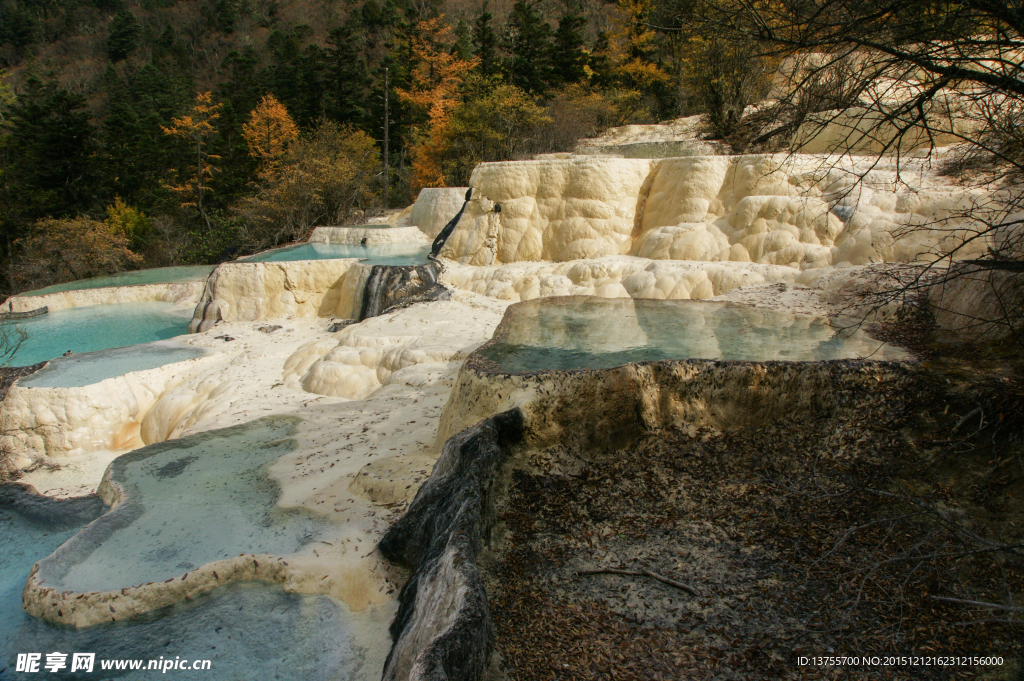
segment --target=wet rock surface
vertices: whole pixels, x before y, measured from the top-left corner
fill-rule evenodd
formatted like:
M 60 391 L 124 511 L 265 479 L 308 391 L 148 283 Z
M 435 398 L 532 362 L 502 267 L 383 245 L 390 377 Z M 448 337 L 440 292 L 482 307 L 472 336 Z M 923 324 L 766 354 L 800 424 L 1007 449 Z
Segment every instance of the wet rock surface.
M 387 559 L 413 570 L 399 597 L 399 611 L 390 629 L 394 643 L 383 674 L 384 680 L 410 678 L 442 681 L 474 680 L 482 677 L 491 659 L 493 635 L 486 594 L 477 572 L 476 558 L 484 543 L 489 540 L 494 516 L 493 484 L 511 449 L 522 439 L 523 414 L 517 408 L 490 418 L 448 440 L 429 480 L 423 485 L 404 516 L 389 529 L 377 546 Z
M 376 265 L 372 267 L 364 288 L 359 316 L 360 321 L 418 302 L 445 299 L 450 296 L 449 292 L 438 283 L 439 266 L 435 263 L 429 263 L 425 265 L 413 266 L 398 266 Z

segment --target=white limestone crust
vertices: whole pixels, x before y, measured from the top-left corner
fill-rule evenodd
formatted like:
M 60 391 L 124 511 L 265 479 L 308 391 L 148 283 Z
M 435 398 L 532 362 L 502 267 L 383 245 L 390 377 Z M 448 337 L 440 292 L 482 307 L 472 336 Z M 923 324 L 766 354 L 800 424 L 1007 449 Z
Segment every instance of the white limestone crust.
M 140 433 L 140 425 L 146 415 L 162 396 L 194 373 L 217 362 L 217 357 L 201 357 L 107 379 L 91 385 L 68 388 L 23 387 L 15 383 L 6 396 L 0 416 L 0 443 L 15 454 L 14 464 L 19 468 L 25 468 L 48 459 L 80 456 L 85 453 L 112 450 L 127 451 L 144 445 Z
M 48 307 L 51 312 L 74 307 L 135 302 L 156 301 L 187 304 L 198 300 L 205 283 L 199 280 L 186 282 L 152 284 L 73 290 L 37 296 L 13 296 L 3 303 L 4 311 L 23 312 Z
M 558 263 L 542 262 L 521 262 L 489 267 L 473 267 L 446 261 L 440 280 L 446 285 L 505 301 L 514 302 L 549 296 L 590 295 L 607 298 L 625 297 L 682 300 L 714 297 L 739 287 L 778 282 L 793 283 L 800 274 L 798 269 L 782 266 L 749 263 L 678 261 L 658 261 L 632 256 L 622 255 Z
M 289 317 L 332 317 L 353 318 L 358 316 L 358 307 L 361 301 L 361 278 L 365 279 L 369 268 L 355 259 L 332 259 L 324 260 L 269 262 L 238 262 L 222 264 L 211 274 L 189 327 L 190 332 L 204 330 L 219 321 L 257 321 Z
M 309 243 L 314 243 L 334 245 L 361 245 L 425 243 L 430 241 L 419 228 L 410 226 L 378 227 L 346 227 L 327 226 L 315 228 L 309 239 Z
M 526 261 L 565 261 L 628 254 L 656 260 L 685 260 L 703 262 L 749 262 L 807 269 L 834 265 L 929 260 L 955 242 L 970 223 L 962 216 L 986 194 L 958 188 L 938 176 L 925 160 L 901 159 L 898 173 L 894 160 L 798 154 L 738 156 L 691 156 L 663 160 L 580 157 L 480 164 L 472 176 L 473 198 L 440 255 L 464 265 L 483 267 Z M 980 240 L 957 253 L 960 258 L 977 257 L 988 245 Z

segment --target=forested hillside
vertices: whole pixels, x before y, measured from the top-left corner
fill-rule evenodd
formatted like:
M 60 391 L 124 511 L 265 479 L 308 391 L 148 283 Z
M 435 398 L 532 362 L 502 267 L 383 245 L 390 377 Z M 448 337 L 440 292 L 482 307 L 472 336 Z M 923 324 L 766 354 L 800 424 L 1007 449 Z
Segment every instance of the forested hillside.
M 476 0 L 367 0 L 363 3 L 325 0 L 3 0 L 0 4 L 0 135 L 0 220 L 6 289 L 19 290 L 122 268 L 208 262 L 300 237 L 314 226 L 356 220 L 367 211 L 408 204 L 421 186 L 464 185 L 475 163 L 571 149 L 576 140 L 610 125 L 668 118 L 703 109 L 692 65 L 707 46 L 670 30 L 652 30 L 676 10 L 649 0 L 563 2 L 536 0 L 492 5 Z M 383 167 L 385 92 L 389 119 L 387 197 Z

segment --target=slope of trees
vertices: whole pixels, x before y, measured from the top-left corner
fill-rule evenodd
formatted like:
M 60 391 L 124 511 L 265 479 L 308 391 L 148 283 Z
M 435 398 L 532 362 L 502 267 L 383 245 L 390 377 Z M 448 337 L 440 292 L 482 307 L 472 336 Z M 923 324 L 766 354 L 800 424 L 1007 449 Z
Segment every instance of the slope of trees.
M 0 246 L 6 291 L 26 285 L 18 263 L 28 257 L 28 238 L 39 239 L 61 219 L 103 221 L 110 206 L 126 206 L 143 217 L 149 227 L 132 235 L 128 249 L 142 261 L 107 259 L 108 267 L 206 262 L 301 236 L 316 224 L 381 209 L 384 173 L 388 174 L 390 207 L 408 204 L 422 185 L 466 183 L 475 163 L 570 149 L 579 137 L 596 134 L 607 125 L 656 120 L 697 112 L 704 106 L 686 78 L 686 54 L 673 31 L 651 29 L 666 0 L 620 0 L 618 4 L 576 3 L 555 6 L 547 0 L 519 0 L 500 6 L 469 0 L 372 0 L 342 4 L 317 0 L 0 0 Z M 359 168 L 366 185 L 344 192 L 348 199 L 315 204 L 304 217 L 295 212 L 296 196 L 317 196 L 314 169 L 299 166 L 292 146 L 327 154 L 312 165 L 331 166 L 341 153 L 356 154 L 344 163 Z M 389 111 L 389 167 L 369 168 L 365 159 L 382 157 L 385 96 Z M 345 131 L 357 142 L 346 146 L 336 131 Z

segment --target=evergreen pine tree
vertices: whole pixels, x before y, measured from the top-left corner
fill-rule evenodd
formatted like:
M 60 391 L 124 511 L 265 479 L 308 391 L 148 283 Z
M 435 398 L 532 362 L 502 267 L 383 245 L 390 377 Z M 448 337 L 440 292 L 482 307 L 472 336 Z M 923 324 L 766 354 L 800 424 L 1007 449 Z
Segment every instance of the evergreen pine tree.
M 221 31 L 228 34 L 233 33 L 236 23 L 239 17 L 237 8 L 232 0 L 219 0 L 215 8 L 215 13 L 217 28 Z
M 490 23 L 493 17 L 488 10 L 488 3 L 484 2 L 480 13 L 475 22 L 472 34 L 472 43 L 479 62 L 478 68 L 481 74 L 487 77 L 493 76 L 499 73 L 498 45 L 498 38 Z
M 10 140 L 13 150 L 13 174 L 21 196 L 23 217 L 34 219 L 45 215 L 62 216 L 87 210 L 93 195 L 93 167 L 90 160 L 95 148 L 94 134 L 84 96 L 58 89 L 55 82 L 43 83 L 33 77 L 27 82 L 27 93 L 16 101 L 10 111 Z
M 452 48 L 452 53 L 460 59 L 468 61 L 473 57 L 471 32 L 468 26 L 461 18 L 456 24 L 453 32 L 455 37 L 455 42 Z
M 506 61 L 506 69 L 509 81 L 527 92 L 540 93 L 545 90 L 545 66 L 550 46 L 552 31 L 537 8 L 537 0 L 517 0 L 513 7 L 507 27 L 504 48 L 509 57 Z
M 252 45 L 247 45 L 239 52 L 233 51 L 224 59 L 223 68 L 230 73 L 230 77 L 221 87 L 219 94 L 221 100 L 229 103 L 235 111 L 246 113 L 252 110 L 257 104 L 267 88 L 261 79 L 258 70 L 260 58 L 255 49 Z
M 171 25 L 167 24 L 157 41 L 154 48 L 165 53 L 171 53 L 176 43 L 176 38 L 175 33 Z
M 330 32 L 327 40 L 329 47 L 326 51 L 327 71 L 325 93 L 325 114 L 331 119 L 339 123 L 363 127 L 366 123 L 367 105 L 369 97 L 368 90 L 370 81 L 365 60 L 361 54 L 357 28 L 351 20 Z
M 585 68 L 589 57 L 584 50 L 585 41 L 582 31 L 585 25 L 585 21 L 583 17 L 570 11 L 562 16 L 557 29 L 554 34 L 554 38 L 549 55 L 549 82 L 554 85 L 577 83 L 585 79 L 586 75 Z
M 361 10 L 362 22 L 367 28 L 372 29 L 384 25 L 386 17 L 379 3 L 375 0 L 366 0 Z
M 617 85 L 617 80 L 609 54 L 611 50 L 611 42 L 607 32 L 602 31 L 597 34 L 594 45 L 588 60 L 589 65 L 593 74 L 591 81 L 593 85 L 603 88 L 609 88 Z
M 107 52 L 111 61 L 119 61 L 124 59 L 136 48 L 141 28 L 134 15 L 126 9 L 117 13 L 111 21 L 110 26 L 110 31 L 107 42 Z

